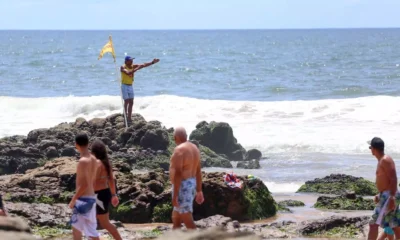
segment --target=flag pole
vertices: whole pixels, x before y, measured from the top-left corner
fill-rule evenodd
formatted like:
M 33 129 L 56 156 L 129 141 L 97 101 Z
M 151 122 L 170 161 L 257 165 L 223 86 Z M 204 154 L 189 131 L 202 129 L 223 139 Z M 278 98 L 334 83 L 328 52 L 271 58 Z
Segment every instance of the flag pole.
M 121 83 L 120 84 L 120 92 L 122 104 L 124 118 L 125 126 L 126 130 L 128 127 L 128 125 L 126 113 L 124 105 L 124 101 L 122 92 L 122 88 L 121 84 L 122 84 L 119 77 L 120 72 L 116 63 L 116 59 L 114 55 L 114 63 L 116 71 L 116 74 L 117 82 Z M 112 47 L 112 49 L 115 51 L 113 44 L 111 35 L 110 34 L 109 39 L 110 40 Z

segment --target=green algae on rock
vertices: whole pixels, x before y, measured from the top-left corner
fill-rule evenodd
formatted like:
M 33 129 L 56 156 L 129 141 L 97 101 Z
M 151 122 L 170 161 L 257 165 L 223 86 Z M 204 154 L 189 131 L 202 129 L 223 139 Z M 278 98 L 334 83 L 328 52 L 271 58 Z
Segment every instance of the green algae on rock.
M 373 196 L 378 193 L 377 189 L 374 183 L 363 178 L 359 177 L 355 177 L 347 175 L 341 174 L 331 174 L 331 175 L 321 179 L 318 178 L 312 181 L 308 181 L 303 185 L 300 188 L 297 192 L 306 192 L 328 194 L 342 195 L 348 191 L 354 191 L 356 195 L 367 196 Z
M 358 197 L 354 199 L 350 199 L 343 196 L 332 197 L 324 196 L 320 196 L 314 206 L 315 208 L 324 209 L 345 210 L 373 210 L 375 206 L 375 205 L 372 199 L 365 199 L 361 197 Z
M 285 207 L 302 207 L 306 205 L 301 201 L 295 200 L 286 200 L 278 202 L 278 205 Z

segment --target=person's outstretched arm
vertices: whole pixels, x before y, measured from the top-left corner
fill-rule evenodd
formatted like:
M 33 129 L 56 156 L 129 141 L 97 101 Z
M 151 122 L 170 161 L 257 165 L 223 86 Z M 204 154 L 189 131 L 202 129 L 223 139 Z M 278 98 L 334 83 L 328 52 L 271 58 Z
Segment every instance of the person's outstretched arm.
M 140 65 L 135 65 L 135 67 L 133 71 L 135 72 L 141 69 L 152 65 L 159 62 L 161 60 L 157 59 L 153 59 L 151 62 L 147 63 L 139 64 Z

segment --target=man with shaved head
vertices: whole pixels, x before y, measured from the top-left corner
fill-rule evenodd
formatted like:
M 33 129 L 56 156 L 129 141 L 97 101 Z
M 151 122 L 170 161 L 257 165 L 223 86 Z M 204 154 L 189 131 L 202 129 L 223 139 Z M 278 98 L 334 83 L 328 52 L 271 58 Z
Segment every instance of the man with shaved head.
M 174 208 L 172 213 L 173 229 L 179 229 L 182 223 L 184 223 L 187 229 L 196 229 L 192 214 L 193 212 L 193 202 L 196 197 L 197 204 L 202 204 L 204 201 L 204 197 L 202 191 L 202 182 L 200 158 L 200 152 L 197 146 L 187 140 L 186 130 L 182 127 L 177 127 L 174 132 L 174 139 L 177 146 L 175 149 L 170 161 L 170 178 L 172 185 L 172 203 Z

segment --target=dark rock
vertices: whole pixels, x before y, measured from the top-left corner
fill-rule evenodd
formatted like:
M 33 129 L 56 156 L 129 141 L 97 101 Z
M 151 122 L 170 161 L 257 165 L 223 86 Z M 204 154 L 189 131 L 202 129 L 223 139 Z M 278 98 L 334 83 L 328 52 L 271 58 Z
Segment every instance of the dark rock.
M 219 226 L 226 226 L 229 222 L 233 222 L 231 218 L 220 215 L 216 215 L 196 221 L 196 224 L 197 228 L 203 229 L 208 228 Z
M 157 130 L 148 130 L 142 138 L 140 142 L 140 145 L 144 148 L 150 148 L 154 150 L 165 150 L 168 148 L 169 144 L 169 139 L 168 134 L 165 130 L 159 129 L 155 129 Z
M 361 197 L 359 197 L 355 199 L 349 199 L 344 196 L 328 197 L 330 196 L 321 196 L 319 197 L 318 197 L 317 201 L 314 206 L 316 208 L 324 209 L 345 210 L 372 210 L 376 207 L 372 199 L 364 199 Z
M 357 199 L 357 197 L 354 191 L 347 191 L 344 196 L 348 199 L 352 199 L 353 200 Z
M 222 173 L 210 173 L 203 175 L 203 191 L 205 198 L 205 202 L 201 205 L 195 204 L 194 219 L 200 219 L 215 215 L 221 215 L 229 217 L 235 220 L 243 220 L 267 218 L 267 217 L 275 215 L 277 210 L 275 201 L 274 200 L 268 189 L 261 180 L 257 179 L 250 181 L 243 178 L 245 186 L 243 190 L 231 188 L 224 183 Z M 225 196 L 222 199 L 221 196 Z
M 89 127 L 89 123 L 86 120 L 86 119 L 79 117 L 81 118 L 77 118 L 74 124 L 74 126 L 80 129 L 84 129 Z
M 251 149 L 249 150 L 248 150 L 245 156 L 245 160 L 254 160 L 252 159 L 260 160 L 262 158 L 262 154 L 259 150 L 255 149 Z
M 51 159 L 59 157 L 59 154 L 57 150 L 54 146 L 52 146 L 48 147 L 45 151 L 45 154 L 48 159 Z
M 164 190 L 164 186 L 161 182 L 154 180 L 150 180 L 150 181 L 146 183 L 146 184 L 150 190 L 157 194 L 161 194 Z
M 321 179 L 318 178 L 312 181 L 307 181 L 297 192 L 308 192 L 328 194 L 332 194 L 341 195 L 348 191 L 352 191 L 356 193 L 355 194 L 363 196 L 375 196 L 378 192 L 374 183 L 370 181 L 364 179 L 360 177 L 355 177 L 347 175 L 341 174 L 331 174 L 331 175 Z
M 285 200 L 277 203 L 281 206 L 288 207 L 302 207 L 306 205 L 302 202 L 297 200 Z
M 248 169 L 259 169 L 261 168 L 260 164 L 258 160 L 252 160 L 248 161 L 244 161 L 240 162 L 237 164 L 237 168 Z
M 72 157 L 77 156 L 78 152 L 76 151 L 75 147 L 68 147 L 64 148 L 61 152 L 61 156 L 64 157 Z
M 120 134 L 118 138 L 118 142 L 122 144 L 123 145 L 124 145 L 129 141 L 132 136 L 132 133 L 130 132 L 124 132 Z
M 111 139 L 107 137 L 101 137 L 100 140 L 106 145 L 110 147 L 111 147 L 113 143 Z
M 44 158 L 44 156 L 40 154 L 38 150 L 34 148 L 7 147 L 0 152 L 0 175 L 5 174 L 20 173 L 24 173 L 26 170 L 34 168 L 39 166 L 38 161 Z
M 200 145 L 199 144 L 199 148 L 201 155 L 201 166 L 204 167 L 215 167 L 228 168 L 232 168 L 232 165 L 229 160 L 221 155 L 219 155 L 214 152 L 210 149 L 204 146 Z
M 50 147 L 53 147 L 57 149 L 62 147 L 64 144 L 65 143 L 61 140 L 57 139 L 58 140 L 42 140 L 39 145 L 39 149 L 42 150 L 44 150 Z
M 207 147 L 214 151 L 218 154 L 225 154 L 230 160 L 235 161 L 240 161 L 244 160 L 244 155 L 246 151 L 244 149 L 240 144 L 238 144 L 236 139 L 233 135 L 233 131 L 228 123 L 218 122 L 212 122 L 208 125 L 206 122 L 202 122 L 197 125 L 195 130 L 190 134 L 190 140 L 196 140 L 202 145 Z
M 95 119 L 91 119 L 89 122 L 89 126 L 90 124 L 93 128 L 94 126 L 94 129 L 100 129 L 104 127 L 106 123 L 106 119 L 100 118 L 93 118 Z
M 29 132 L 27 137 L 27 141 L 31 143 L 37 143 L 39 136 L 45 134 L 48 130 L 43 128 L 41 129 L 39 129 L 33 130 Z
M 355 217 L 349 218 L 341 216 L 334 216 L 327 219 L 325 219 L 314 221 L 303 222 L 299 229 L 299 233 L 303 235 L 309 235 L 317 233 L 320 234 L 328 231 L 334 229 L 353 226 L 353 227 L 357 228 L 361 228 L 365 225 L 368 224 L 369 218 L 370 217 Z
M 34 204 L 22 203 L 11 203 L 7 202 L 7 209 L 10 214 L 22 217 L 28 221 L 29 225 L 34 226 L 42 226 L 53 227 L 66 226 L 70 219 L 71 213 L 72 215 L 71 211 L 66 204 L 57 204 L 53 205 L 45 204 L 38 204 L 32 203 Z

